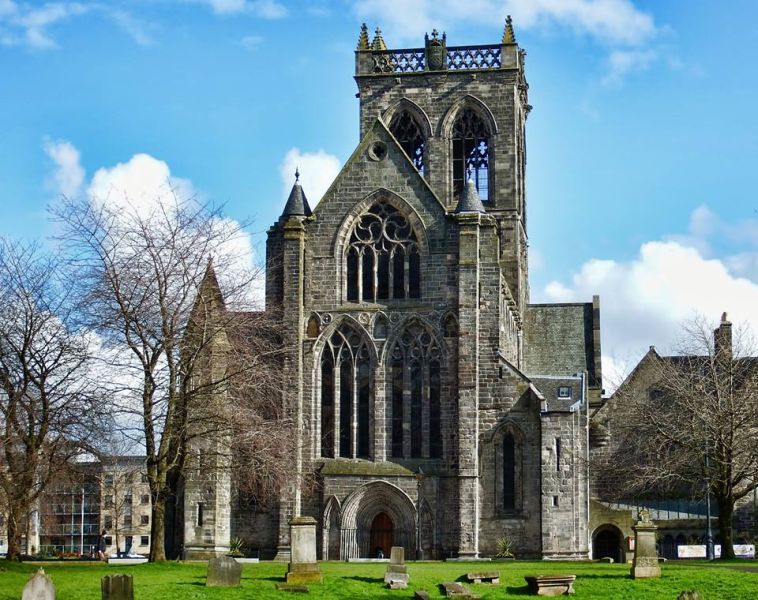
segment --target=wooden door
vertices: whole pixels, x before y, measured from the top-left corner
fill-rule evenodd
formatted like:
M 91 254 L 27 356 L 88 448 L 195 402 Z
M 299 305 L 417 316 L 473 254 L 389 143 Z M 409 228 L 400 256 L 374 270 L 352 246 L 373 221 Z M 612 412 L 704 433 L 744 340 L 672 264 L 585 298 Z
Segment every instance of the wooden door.
M 369 549 L 371 558 L 378 558 L 381 552 L 385 558 L 389 558 L 393 542 L 393 532 L 394 526 L 390 517 L 385 512 L 381 512 L 375 516 L 372 522 L 370 534 L 370 545 Z

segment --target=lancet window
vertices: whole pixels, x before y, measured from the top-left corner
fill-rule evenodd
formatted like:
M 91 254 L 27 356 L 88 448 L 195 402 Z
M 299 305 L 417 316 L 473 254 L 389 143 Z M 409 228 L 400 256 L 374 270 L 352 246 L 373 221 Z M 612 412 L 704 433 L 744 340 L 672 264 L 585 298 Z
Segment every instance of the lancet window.
M 463 110 L 454 123 L 452 135 L 452 159 L 454 193 L 456 197 L 460 195 L 469 176 L 473 179 L 482 201 L 488 201 L 489 179 L 489 152 L 490 148 L 488 127 L 475 110 L 469 108 Z
M 392 205 L 383 201 L 379 201 L 360 217 L 351 235 L 345 257 L 346 262 L 347 300 L 351 302 L 374 302 L 391 299 L 420 298 L 420 258 L 418 240 L 415 232 L 404 216 Z
M 410 112 L 406 110 L 402 110 L 394 115 L 390 122 L 389 129 L 411 160 L 418 171 L 423 175 L 425 171 L 425 147 L 426 141 L 416 120 Z
M 440 458 L 442 453 L 441 418 L 441 357 L 440 348 L 433 336 L 417 322 L 407 326 L 394 345 L 390 354 L 389 372 L 391 396 L 389 400 L 391 417 L 391 456 L 398 458 Z
M 331 336 L 324 347 L 321 360 L 321 456 L 326 457 L 370 457 L 370 407 L 372 383 L 370 354 L 367 341 L 356 328 L 348 324 L 342 324 Z
M 496 506 L 499 511 L 506 513 L 519 512 L 522 508 L 523 466 L 523 438 L 519 431 L 512 425 L 508 425 L 497 434 L 494 439 L 495 461 L 495 496 Z

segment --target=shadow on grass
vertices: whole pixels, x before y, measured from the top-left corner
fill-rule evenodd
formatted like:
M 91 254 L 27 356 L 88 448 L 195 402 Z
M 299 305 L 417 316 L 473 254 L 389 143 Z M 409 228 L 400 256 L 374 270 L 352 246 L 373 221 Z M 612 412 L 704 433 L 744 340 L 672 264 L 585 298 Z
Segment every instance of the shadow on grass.
M 530 595 L 528 586 L 523 586 L 517 587 L 513 586 L 509 586 L 505 588 L 509 595 Z
M 350 576 L 348 577 L 341 577 L 341 579 L 347 579 L 359 581 L 367 583 L 372 583 L 379 584 L 383 583 L 383 579 L 379 579 L 374 577 L 354 576 Z

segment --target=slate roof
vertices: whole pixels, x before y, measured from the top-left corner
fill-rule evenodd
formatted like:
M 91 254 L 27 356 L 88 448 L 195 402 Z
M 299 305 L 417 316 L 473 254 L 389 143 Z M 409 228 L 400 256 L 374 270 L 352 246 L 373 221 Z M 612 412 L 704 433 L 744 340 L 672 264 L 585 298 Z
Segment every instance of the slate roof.
M 585 371 L 588 373 L 588 386 L 593 387 L 601 387 L 599 344 L 595 342 L 594 330 L 595 324 L 593 303 L 564 303 L 562 304 L 531 304 L 525 309 L 524 328 L 523 371 L 532 379 L 537 375 L 572 376 Z

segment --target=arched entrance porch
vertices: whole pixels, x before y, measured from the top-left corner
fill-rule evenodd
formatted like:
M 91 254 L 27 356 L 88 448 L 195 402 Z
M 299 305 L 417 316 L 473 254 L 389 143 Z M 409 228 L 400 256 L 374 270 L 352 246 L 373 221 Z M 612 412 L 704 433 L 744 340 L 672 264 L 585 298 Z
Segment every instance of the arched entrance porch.
M 612 558 L 616 562 L 623 562 L 623 534 L 616 525 L 606 524 L 597 528 L 593 534 L 593 558 L 596 559 L 608 557 Z
M 378 481 L 363 485 L 354 491 L 345 501 L 342 508 L 340 555 L 341 560 L 353 558 L 376 558 L 379 551 L 388 558 L 392 546 L 403 546 L 407 557 L 415 556 L 416 522 L 416 509 L 408 495 L 396 486 L 382 481 Z

